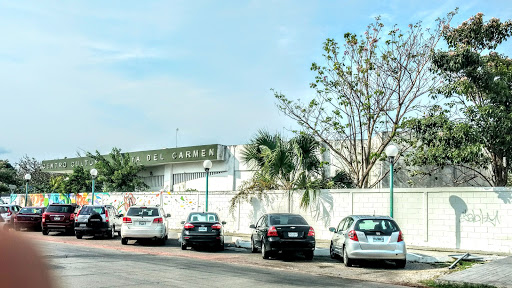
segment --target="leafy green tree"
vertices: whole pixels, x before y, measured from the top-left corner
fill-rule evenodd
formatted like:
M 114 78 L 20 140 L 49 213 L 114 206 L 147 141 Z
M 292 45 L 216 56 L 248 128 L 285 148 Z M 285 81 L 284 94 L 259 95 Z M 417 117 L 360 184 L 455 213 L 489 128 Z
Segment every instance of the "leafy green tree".
M 315 79 L 310 85 L 316 92 L 314 96 L 304 102 L 290 100 L 283 94 L 274 91 L 278 104 L 278 108 L 286 115 L 297 122 L 304 131 L 311 134 L 328 147 L 335 160 L 330 163 L 341 171 L 347 171 L 357 187 L 372 187 L 381 181 L 386 174 L 370 179 L 371 172 L 378 160 L 384 157 L 384 150 L 396 136 L 404 117 L 421 108 L 419 100 L 440 83 L 431 72 L 431 54 L 441 38 L 441 33 L 456 12 L 450 12 L 445 19 L 438 19 L 434 29 L 424 29 L 419 22 L 401 30 L 396 26 L 386 29 L 380 19 L 369 25 L 362 36 L 347 32 L 344 36 L 344 44 L 341 49 L 335 39 L 327 39 L 323 46 L 324 65 L 313 63 L 310 69 L 316 73 Z
M 115 191 L 119 192 L 136 191 L 142 191 L 148 187 L 141 177 L 136 174 L 144 169 L 144 166 L 138 164 L 132 161 L 128 153 L 121 153 L 121 149 L 114 147 L 108 157 L 102 156 L 98 151 L 94 154 L 87 152 L 87 156 L 95 160 L 96 162 L 95 167 L 98 171 L 97 185 L 100 186 L 102 191 Z
M 91 177 L 88 170 L 87 172 L 82 166 L 77 166 L 73 168 L 73 173 L 66 178 L 57 178 L 56 191 L 62 193 L 72 193 L 76 194 L 82 192 L 92 192 L 92 184 Z
M 322 184 L 322 163 L 319 158 L 321 147 L 320 143 L 310 135 L 301 133 L 292 139 L 288 141 L 278 134 L 272 135 L 267 131 L 260 130 L 257 134 L 250 142 L 242 153 L 243 161 L 249 165 L 255 171 L 252 178 L 241 185 L 238 193 L 231 201 L 231 207 L 234 208 L 240 199 L 247 200 L 250 195 L 257 195 L 260 199 L 268 190 L 285 190 L 291 192 L 298 190 L 302 190 L 301 207 L 307 207 L 315 197 Z
M 13 185 L 17 186 L 21 184 L 20 180 L 17 177 L 16 173 L 16 169 L 10 164 L 8 160 L 0 160 L 0 193 L 6 193 L 10 192 L 10 190 L 9 185 Z
M 435 67 L 446 83 L 436 92 L 445 98 L 441 102 L 446 102 L 447 110 L 436 105 L 428 116 L 421 119 L 413 119 L 408 125 L 415 133 L 417 153 L 412 153 L 410 160 L 417 165 L 430 165 L 435 168 L 451 165 L 465 168 L 479 176 L 491 186 L 506 186 L 510 167 L 506 163 L 506 159 L 512 159 L 512 60 L 505 55 L 495 52 L 498 46 L 512 35 L 512 21 L 502 22 L 494 17 L 485 23 L 481 12 L 456 27 L 444 29 L 443 35 L 448 45 L 448 51 L 439 51 L 433 55 L 432 60 Z

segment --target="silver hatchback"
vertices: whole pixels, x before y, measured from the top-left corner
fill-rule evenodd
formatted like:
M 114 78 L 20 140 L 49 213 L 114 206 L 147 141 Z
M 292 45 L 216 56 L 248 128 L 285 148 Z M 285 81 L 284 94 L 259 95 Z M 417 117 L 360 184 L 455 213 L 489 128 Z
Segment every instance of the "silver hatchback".
M 331 241 L 330 250 L 331 258 L 341 258 L 345 265 L 349 267 L 353 265 L 356 260 L 390 260 L 396 263 L 397 268 L 404 268 L 406 264 L 406 247 L 403 234 L 395 221 L 390 216 L 350 215 L 342 220 L 337 227 L 330 227 L 329 230 L 334 233 Z

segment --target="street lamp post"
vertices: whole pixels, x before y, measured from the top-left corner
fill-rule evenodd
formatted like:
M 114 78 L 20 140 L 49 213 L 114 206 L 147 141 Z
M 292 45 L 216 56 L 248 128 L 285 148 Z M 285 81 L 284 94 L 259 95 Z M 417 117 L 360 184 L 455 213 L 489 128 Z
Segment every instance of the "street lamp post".
M 393 217 L 393 175 L 394 169 L 393 167 L 394 159 L 398 153 L 398 149 L 395 145 L 391 144 L 385 148 L 385 152 L 388 157 L 388 159 L 390 163 L 390 217 Z
M 97 169 L 94 168 L 90 170 L 90 173 L 92 177 L 92 198 L 91 205 L 94 205 L 94 201 L 95 185 L 95 178 L 96 178 L 98 173 Z
M 31 175 L 27 173 L 28 174 L 25 174 L 24 178 L 26 181 L 26 188 L 25 203 L 25 207 L 29 206 L 27 205 L 28 195 L 28 184 L 31 179 Z
M 208 212 L 208 179 L 209 171 L 212 166 L 212 162 L 210 160 L 206 160 L 203 162 L 203 166 L 206 172 L 206 199 L 205 208 L 205 212 Z

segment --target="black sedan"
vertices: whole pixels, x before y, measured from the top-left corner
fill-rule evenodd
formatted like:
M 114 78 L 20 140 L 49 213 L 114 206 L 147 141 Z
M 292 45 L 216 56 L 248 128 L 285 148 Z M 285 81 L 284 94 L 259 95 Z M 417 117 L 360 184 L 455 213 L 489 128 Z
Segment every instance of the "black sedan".
M 224 250 L 224 239 L 223 226 L 226 222 L 220 221 L 218 215 L 212 212 L 191 212 L 188 216 L 186 221 L 182 221 L 183 226 L 181 237 L 181 246 L 182 250 L 186 250 L 190 246 L 207 246 L 216 247 L 220 250 Z
M 314 255 L 315 245 L 315 234 L 314 230 L 301 215 L 286 213 L 274 213 L 263 215 L 258 221 L 256 225 L 249 226 L 254 229 L 251 236 L 251 251 L 254 253 L 261 249 L 263 259 L 267 259 L 279 253 L 294 252 L 301 252 L 307 260 L 312 260 Z

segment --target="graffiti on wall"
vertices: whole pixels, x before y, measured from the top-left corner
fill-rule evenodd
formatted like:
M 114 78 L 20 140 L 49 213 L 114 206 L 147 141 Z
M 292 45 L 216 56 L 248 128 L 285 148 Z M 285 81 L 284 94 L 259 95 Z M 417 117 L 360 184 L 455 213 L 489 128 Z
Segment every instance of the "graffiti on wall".
M 489 223 L 495 226 L 500 223 L 499 216 L 499 211 L 496 210 L 493 214 L 493 212 L 489 213 L 490 212 L 484 213 L 481 208 L 477 211 L 472 210 L 465 213 L 461 215 L 461 221 L 473 223 L 478 223 L 482 224 Z

